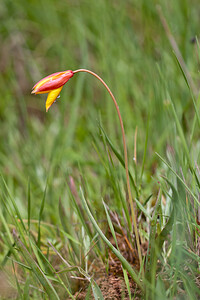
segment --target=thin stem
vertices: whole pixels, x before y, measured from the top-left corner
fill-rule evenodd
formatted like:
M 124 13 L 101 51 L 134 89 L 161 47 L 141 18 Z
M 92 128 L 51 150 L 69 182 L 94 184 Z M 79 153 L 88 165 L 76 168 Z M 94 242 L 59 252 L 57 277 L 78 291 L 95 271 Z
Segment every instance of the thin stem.
M 131 210 L 131 212 L 133 223 L 138 251 L 139 260 L 140 262 L 140 266 L 142 266 L 142 260 L 141 249 L 139 240 L 139 236 L 137 226 L 135 213 L 133 205 L 133 199 L 132 199 L 130 183 L 128 167 L 128 159 L 126 142 L 125 135 L 124 127 L 119 107 L 115 98 L 110 89 L 107 85 L 102 79 L 102 78 L 95 73 L 89 70 L 85 69 L 77 69 L 79 70 L 73 71 L 73 73 L 84 72 L 88 73 L 92 75 L 98 79 L 104 86 L 107 90 L 111 97 L 114 103 L 115 107 L 117 111 L 118 116 L 122 133 L 123 142 L 124 152 L 125 167 L 126 173 L 126 179 L 127 183 L 128 197 Z

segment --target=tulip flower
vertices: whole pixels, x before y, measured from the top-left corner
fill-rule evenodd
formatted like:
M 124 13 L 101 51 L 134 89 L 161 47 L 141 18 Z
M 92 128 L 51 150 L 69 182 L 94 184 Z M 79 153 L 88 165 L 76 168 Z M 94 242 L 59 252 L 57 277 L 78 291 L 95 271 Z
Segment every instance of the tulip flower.
M 69 70 L 66 71 L 54 73 L 44 78 L 34 85 L 33 89 L 31 93 L 34 94 L 39 94 L 48 93 L 48 96 L 46 102 L 46 110 L 47 112 L 50 107 L 56 100 L 59 96 L 62 89 L 65 83 L 74 75 L 73 71 Z

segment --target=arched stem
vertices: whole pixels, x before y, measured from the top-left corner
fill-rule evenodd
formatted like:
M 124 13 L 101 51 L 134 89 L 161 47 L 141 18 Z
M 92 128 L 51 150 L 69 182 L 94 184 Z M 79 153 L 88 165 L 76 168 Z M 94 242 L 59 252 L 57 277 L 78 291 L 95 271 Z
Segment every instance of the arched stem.
M 115 98 L 109 87 L 107 85 L 102 79 L 102 78 L 95 73 L 89 70 L 85 69 L 79 69 L 74 71 L 73 72 L 73 73 L 84 72 L 88 73 L 92 75 L 98 79 L 104 86 L 107 90 L 111 97 L 114 103 L 115 107 L 117 111 L 118 117 L 119 118 L 122 135 L 123 140 L 124 156 L 125 165 L 126 175 L 127 186 L 129 203 L 130 204 L 131 212 L 133 223 L 138 251 L 139 260 L 140 262 L 140 267 L 142 264 L 142 260 L 141 249 L 140 244 L 139 237 L 136 220 L 136 217 L 133 205 L 133 199 L 132 199 L 130 183 L 128 167 L 128 159 L 126 141 L 124 127 L 119 107 Z

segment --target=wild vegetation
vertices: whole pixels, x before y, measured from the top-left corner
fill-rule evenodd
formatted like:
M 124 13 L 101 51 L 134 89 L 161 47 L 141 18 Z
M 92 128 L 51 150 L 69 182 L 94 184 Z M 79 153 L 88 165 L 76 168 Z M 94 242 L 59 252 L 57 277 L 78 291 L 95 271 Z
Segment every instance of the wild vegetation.
M 199 299 L 200 210 L 199 205 L 200 173 L 199 161 L 200 147 L 200 121 L 199 74 L 200 58 L 199 37 L 199 6 L 197 0 L 171 1 L 146 0 L 108 1 L 104 0 L 94 1 L 55 1 L 51 0 L 11 1 L 7 0 L 0 3 L 0 88 L 1 92 L 0 111 L 0 202 L 0 299 L 187 299 Z M 46 114 L 45 109 L 46 95 L 31 95 L 32 86 L 45 76 L 55 72 L 81 68 L 92 70 L 103 78 L 116 98 L 124 124 L 128 154 L 128 165 L 132 202 L 128 191 L 121 129 L 115 107 L 109 94 L 100 82 L 89 74 L 78 74 L 65 85 L 60 96 Z M 133 210 L 135 215 L 139 241 L 138 246 L 134 223 Z

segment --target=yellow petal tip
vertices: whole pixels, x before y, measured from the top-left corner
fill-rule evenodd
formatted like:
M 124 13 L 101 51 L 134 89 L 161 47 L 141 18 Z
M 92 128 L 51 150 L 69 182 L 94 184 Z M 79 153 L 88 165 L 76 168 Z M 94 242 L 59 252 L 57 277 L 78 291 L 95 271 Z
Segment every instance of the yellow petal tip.
M 51 105 L 50 106 L 46 106 L 46 111 L 47 113 Z

